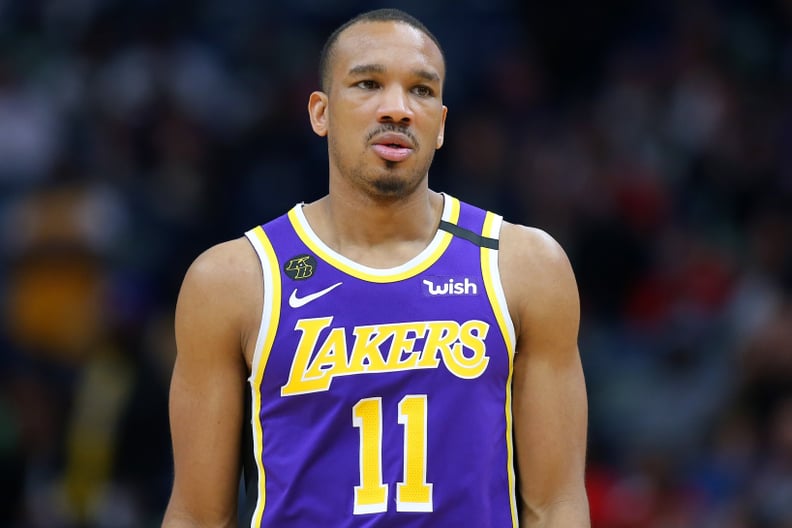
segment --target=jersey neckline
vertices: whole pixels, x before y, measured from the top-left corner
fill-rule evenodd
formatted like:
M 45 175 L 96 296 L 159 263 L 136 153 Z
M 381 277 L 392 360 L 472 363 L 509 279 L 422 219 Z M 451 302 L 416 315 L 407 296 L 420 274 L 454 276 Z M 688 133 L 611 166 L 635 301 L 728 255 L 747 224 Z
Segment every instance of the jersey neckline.
M 303 210 L 304 203 L 298 203 L 288 212 L 288 217 L 299 238 L 318 256 L 337 269 L 352 276 L 372 282 L 384 283 L 397 281 L 412 277 L 426 270 L 439 259 L 450 243 L 453 235 L 445 231 L 438 229 L 429 244 L 417 255 L 403 264 L 388 268 L 375 268 L 363 265 L 335 251 L 322 241 L 308 223 Z M 459 200 L 447 194 L 443 193 L 444 200 L 441 220 L 452 223 L 458 223 L 460 204 Z

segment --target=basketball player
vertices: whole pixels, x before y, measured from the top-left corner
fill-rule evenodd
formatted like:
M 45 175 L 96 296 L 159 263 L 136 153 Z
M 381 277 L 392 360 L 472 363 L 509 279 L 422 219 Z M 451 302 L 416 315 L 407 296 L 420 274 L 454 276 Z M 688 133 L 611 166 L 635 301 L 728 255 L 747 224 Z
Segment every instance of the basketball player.
M 228 527 L 238 525 L 258 527 L 582 527 L 590 525 L 583 479 L 587 421 L 587 401 L 577 343 L 580 303 L 571 267 L 562 249 L 544 232 L 504 222 L 499 216 L 429 189 L 427 175 L 435 150 L 443 145 L 447 108 L 442 104 L 445 59 L 435 38 L 419 21 L 399 10 L 378 10 L 358 16 L 330 36 L 321 59 L 321 90 L 310 94 L 308 109 L 312 129 L 329 142 L 329 194 L 313 203 L 298 204 L 285 215 L 201 254 L 186 273 L 176 308 L 177 357 L 172 380 L 170 406 L 176 477 L 163 525 L 170 527 Z M 244 480 L 242 501 L 237 502 L 241 468 Z

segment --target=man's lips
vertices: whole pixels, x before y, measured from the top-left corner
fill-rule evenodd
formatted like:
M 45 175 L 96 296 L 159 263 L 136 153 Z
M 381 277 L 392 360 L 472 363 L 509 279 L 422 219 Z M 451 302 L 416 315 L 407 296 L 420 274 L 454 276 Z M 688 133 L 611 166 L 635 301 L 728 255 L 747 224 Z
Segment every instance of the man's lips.
M 382 158 L 388 161 L 397 162 L 402 161 L 411 155 L 414 150 L 413 144 L 406 135 L 394 133 L 387 133 L 375 137 L 372 142 L 372 149 Z
M 391 144 L 373 144 L 372 148 L 380 157 L 388 161 L 397 162 L 402 161 L 411 155 L 413 151 L 411 148 L 399 146 Z

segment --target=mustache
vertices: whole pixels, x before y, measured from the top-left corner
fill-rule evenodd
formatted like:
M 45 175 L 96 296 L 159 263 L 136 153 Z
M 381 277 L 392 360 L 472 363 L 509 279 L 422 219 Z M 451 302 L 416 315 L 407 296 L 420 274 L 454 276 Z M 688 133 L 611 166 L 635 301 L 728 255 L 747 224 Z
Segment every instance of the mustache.
M 366 141 L 367 143 L 380 134 L 389 133 L 393 132 L 403 134 L 417 147 L 419 146 L 418 140 L 407 126 L 401 125 L 394 123 L 383 123 L 378 126 L 367 134 Z

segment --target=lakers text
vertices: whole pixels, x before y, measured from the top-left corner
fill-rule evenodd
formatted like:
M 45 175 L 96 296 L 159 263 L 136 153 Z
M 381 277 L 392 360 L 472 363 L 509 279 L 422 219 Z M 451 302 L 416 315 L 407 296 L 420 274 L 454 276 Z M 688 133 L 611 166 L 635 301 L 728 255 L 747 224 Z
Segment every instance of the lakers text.
M 459 378 L 470 379 L 479 377 L 486 369 L 489 362 L 485 341 L 490 325 L 482 320 L 456 321 L 426 321 L 353 327 L 351 342 L 348 342 L 346 327 L 332 327 L 333 317 L 299 319 L 294 328 L 302 333 L 295 353 L 287 383 L 281 389 L 281 394 L 285 396 L 328 390 L 334 378 L 340 376 L 437 368 L 442 362 L 449 371 Z

